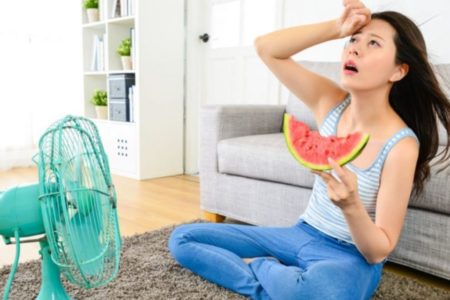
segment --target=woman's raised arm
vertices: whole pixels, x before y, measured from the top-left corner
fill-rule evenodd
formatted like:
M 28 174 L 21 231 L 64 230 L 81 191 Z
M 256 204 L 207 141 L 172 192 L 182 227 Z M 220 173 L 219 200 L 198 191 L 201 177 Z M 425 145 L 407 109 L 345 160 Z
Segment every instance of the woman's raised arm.
M 312 110 L 315 115 L 317 122 L 320 122 L 326 113 L 338 102 L 342 100 L 346 93 L 339 85 L 328 79 L 306 69 L 295 62 L 291 57 L 297 53 L 312 46 L 331 40 L 342 38 L 351 34 L 366 24 L 370 21 L 370 12 L 360 1 L 344 1 L 344 10 L 341 16 L 337 19 L 319 23 L 293 27 L 280 30 L 257 37 L 255 41 L 255 47 L 258 54 L 262 60 L 272 72 L 285 86 L 308 106 Z

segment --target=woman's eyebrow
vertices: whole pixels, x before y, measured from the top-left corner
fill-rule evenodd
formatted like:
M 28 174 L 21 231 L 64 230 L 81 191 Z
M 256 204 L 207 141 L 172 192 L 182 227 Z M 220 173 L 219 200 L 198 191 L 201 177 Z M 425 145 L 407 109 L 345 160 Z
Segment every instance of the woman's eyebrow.
M 368 34 L 371 36 L 373 36 L 380 39 L 384 41 L 384 39 L 380 36 L 376 34 L 372 33 Z
M 380 36 L 374 33 L 369 33 L 369 35 L 380 39 L 384 41 L 384 39 Z M 361 34 L 364 32 L 360 31 L 358 31 L 356 32 L 351 36 L 359 35 L 357 34 Z

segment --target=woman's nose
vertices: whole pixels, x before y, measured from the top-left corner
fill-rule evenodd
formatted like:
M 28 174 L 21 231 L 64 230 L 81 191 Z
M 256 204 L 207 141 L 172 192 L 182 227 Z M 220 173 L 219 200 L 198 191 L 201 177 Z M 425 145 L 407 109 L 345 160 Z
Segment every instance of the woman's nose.
M 354 45 L 351 45 L 349 48 L 349 54 L 355 55 L 357 56 L 359 55 L 359 51 L 357 49 Z

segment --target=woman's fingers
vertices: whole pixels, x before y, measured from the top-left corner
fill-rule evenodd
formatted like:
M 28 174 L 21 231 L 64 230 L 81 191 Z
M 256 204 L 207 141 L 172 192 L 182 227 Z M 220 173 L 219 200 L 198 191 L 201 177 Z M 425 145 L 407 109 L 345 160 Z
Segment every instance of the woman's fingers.
M 340 32 L 340 36 L 344 37 L 352 34 L 370 22 L 371 18 L 371 13 L 369 9 L 365 7 L 363 3 L 359 1 L 352 1 L 344 1 L 344 10 L 339 19 Z
M 324 181 L 327 185 L 335 189 L 337 189 L 340 183 L 331 173 L 320 171 L 313 171 L 313 173 L 319 175 Z
M 352 13 L 354 17 L 358 18 L 359 23 L 360 23 L 363 25 L 367 24 L 370 20 L 371 18 L 371 14 L 370 10 L 364 7 L 364 8 L 355 9 Z
M 327 183 L 331 180 L 331 175 L 329 173 L 322 171 L 316 171 L 315 170 L 311 171 L 311 172 L 319 176 Z
M 351 4 L 360 3 L 362 4 L 361 1 L 357 0 L 343 0 L 343 5 L 346 6 Z
M 345 5 L 345 8 L 355 9 L 364 8 L 366 7 L 362 2 L 358 1 L 350 1 L 349 3 Z
M 341 16 L 340 19 L 343 24 L 349 16 L 351 12 L 352 9 L 350 7 L 346 7 L 345 6 L 344 11 Z
M 341 167 L 337 162 L 332 159 L 329 159 L 329 162 L 335 174 L 334 177 L 332 173 L 320 171 L 313 171 L 311 172 L 321 177 L 324 181 L 328 188 L 328 192 L 331 199 L 335 201 L 339 201 L 347 198 L 353 194 L 356 190 L 356 179 L 353 173 L 345 167 Z
M 362 6 L 355 4 L 350 4 L 345 6 L 344 11 L 342 14 L 341 18 L 342 22 L 345 22 L 349 17 L 353 15 L 359 10 L 364 9 L 364 6 Z
M 331 166 L 335 172 L 338 178 L 344 185 L 349 186 L 349 183 L 347 173 L 345 169 L 341 167 L 338 163 L 331 158 L 329 158 L 328 161 Z
M 312 171 L 312 173 L 316 174 L 322 178 L 326 184 L 327 185 L 327 189 L 328 197 L 333 201 L 340 201 L 340 200 L 345 198 L 345 191 L 343 191 L 343 187 L 341 183 L 331 174 L 326 172 L 320 171 Z

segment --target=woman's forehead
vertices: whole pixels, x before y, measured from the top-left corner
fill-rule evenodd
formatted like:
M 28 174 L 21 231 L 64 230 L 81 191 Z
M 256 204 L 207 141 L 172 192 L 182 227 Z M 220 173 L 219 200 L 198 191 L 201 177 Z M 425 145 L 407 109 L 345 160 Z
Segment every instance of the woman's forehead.
M 376 35 L 386 40 L 391 39 L 395 36 L 395 29 L 387 22 L 383 20 L 376 19 L 372 19 L 367 25 L 363 27 L 354 34 L 360 33 L 367 34 Z

